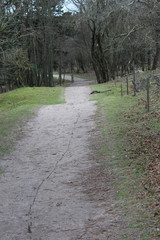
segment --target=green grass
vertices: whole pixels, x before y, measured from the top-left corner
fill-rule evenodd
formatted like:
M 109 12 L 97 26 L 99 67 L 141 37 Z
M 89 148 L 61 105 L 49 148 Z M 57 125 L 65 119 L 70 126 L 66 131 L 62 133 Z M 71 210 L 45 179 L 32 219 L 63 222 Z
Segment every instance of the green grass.
M 22 88 L 6 93 L 0 95 L 0 111 L 4 111 L 16 108 L 17 107 L 22 105 L 26 105 L 31 104 L 31 105 L 36 104 L 42 105 L 59 104 L 64 102 L 63 96 L 62 93 L 62 88 L 58 87 L 54 88 L 42 87 L 35 87 L 31 88 L 29 87 L 25 87 L 27 88 Z
M 35 87 L 31 88 L 27 86 L 26 88 L 22 88 L 6 93 L 0 94 L 0 154 L 1 156 L 7 153 L 9 153 L 14 145 L 14 140 L 15 136 L 19 135 L 25 122 L 29 119 L 40 106 L 45 105 L 59 104 L 64 103 L 64 93 L 63 88 L 59 87 L 54 88 L 44 87 Z
M 134 239 L 158 239 L 160 235 L 158 228 L 160 220 L 159 216 L 154 217 L 154 213 L 156 212 L 155 206 L 157 203 L 157 197 L 155 193 L 156 185 L 150 187 L 152 191 L 149 192 L 144 189 L 143 182 L 148 180 L 150 175 L 154 178 L 151 174 L 149 166 L 153 163 L 158 167 L 156 157 L 158 153 L 158 132 L 160 128 L 160 124 L 158 120 L 159 106 L 159 97 L 152 90 L 151 95 L 151 109 L 150 113 L 146 113 L 145 105 L 146 95 L 146 91 L 139 92 L 136 97 L 133 97 L 132 90 L 130 87 L 130 95 L 126 95 L 125 83 L 123 83 L 123 96 L 121 96 L 120 86 L 121 82 L 110 82 L 110 83 L 92 86 L 93 90 L 98 90 L 103 91 L 107 89 L 112 89 L 112 92 L 108 92 L 100 94 L 94 94 L 91 98 L 98 101 L 98 116 L 97 124 L 99 129 L 101 129 L 102 141 L 101 151 L 105 157 L 106 161 L 106 166 L 109 166 L 114 176 L 115 176 L 112 184 L 117 192 L 115 198 L 118 201 L 117 210 L 122 209 L 125 214 L 126 226 L 121 237 L 118 239 L 126 239 L 130 240 Z M 152 143 L 149 142 L 151 138 Z M 145 152 L 142 151 L 146 148 Z

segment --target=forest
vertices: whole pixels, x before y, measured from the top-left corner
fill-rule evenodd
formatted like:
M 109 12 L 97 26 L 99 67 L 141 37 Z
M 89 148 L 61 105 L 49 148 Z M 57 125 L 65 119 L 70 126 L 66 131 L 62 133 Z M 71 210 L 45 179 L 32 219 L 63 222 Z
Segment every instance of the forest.
M 160 103 L 160 0 L 0 0 L 0 177 L 1 181 L 0 186 L 0 226 L 1 240 L 12 239 L 33 239 L 62 240 L 71 239 L 152 240 L 160 240 Z
M 54 86 L 56 83 L 53 77 L 53 71 L 59 71 L 59 82 L 61 85 L 61 74 L 67 72 L 85 72 L 94 70 L 98 83 L 103 83 L 113 79 L 117 76 L 122 76 L 136 69 L 145 70 L 154 70 L 158 67 L 160 54 L 160 0 L 74 0 L 70 1 L 76 6 L 76 10 L 72 12 L 63 10 L 64 0 L 49 0 L 45 1 L 39 0 L 0 0 L 0 87 L 7 86 L 8 90 L 23 86 Z

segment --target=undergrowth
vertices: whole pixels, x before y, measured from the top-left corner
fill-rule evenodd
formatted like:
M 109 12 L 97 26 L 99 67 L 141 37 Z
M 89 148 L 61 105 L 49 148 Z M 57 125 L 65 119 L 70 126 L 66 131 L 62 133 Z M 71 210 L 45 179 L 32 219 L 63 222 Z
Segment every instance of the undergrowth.
M 118 239 L 126 239 L 130 240 L 134 239 L 159 239 L 160 235 L 160 150 L 160 135 L 159 131 L 160 127 L 160 111 L 159 107 L 160 97 L 155 86 L 151 89 L 150 102 L 150 112 L 147 114 L 146 103 L 146 91 L 139 92 L 136 97 L 133 97 L 133 92 L 130 82 L 130 94 L 126 95 L 125 83 L 123 81 L 123 96 L 121 96 L 121 78 L 119 82 L 111 82 L 99 85 L 94 85 L 92 89 L 102 91 L 109 89 L 113 91 L 94 95 L 93 99 L 98 101 L 98 116 L 100 124 L 98 126 L 101 130 L 103 141 L 104 143 L 101 149 L 113 173 L 116 177 L 113 183 L 117 193 L 116 198 L 120 202 L 116 207 L 123 210 L 126 221 L 126 229 L 123 229 L 124 234 Z

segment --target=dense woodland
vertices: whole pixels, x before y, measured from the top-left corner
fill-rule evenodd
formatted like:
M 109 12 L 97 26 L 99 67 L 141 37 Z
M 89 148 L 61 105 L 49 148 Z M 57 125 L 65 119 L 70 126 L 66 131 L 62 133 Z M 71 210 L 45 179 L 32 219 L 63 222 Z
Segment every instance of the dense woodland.
M 13 87 L 30 86 L 55 86 L 53 71 L 59 71 L 60 77 L 62 72 L 82 71 L 86 72 L 94 69 L 98 83 L 106 82 L 114 78 L 118 75 L 122 75 L 132 72 L 135 68 L 143 70 L 154 70 L 159 66 L 160 50 L 160 0 L 71 0 L 76 5 L 77 10 L 73 12 L 64 12 L 63 9 L 64 0 L 49 0 L 45 1 L 41 0 L 0 0 L 0 85 L 7 85 L 11 90 Z

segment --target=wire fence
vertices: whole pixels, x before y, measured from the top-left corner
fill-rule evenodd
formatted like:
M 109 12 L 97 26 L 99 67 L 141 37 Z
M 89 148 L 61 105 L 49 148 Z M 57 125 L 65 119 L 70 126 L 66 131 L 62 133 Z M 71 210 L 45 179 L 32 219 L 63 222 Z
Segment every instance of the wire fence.
M 120 86 L 121 92 L 121 96 L 125 95 L 124 94 L 125 91 L 128 96 L 130 93 L 129 89 L 131 88 L 133 93 L 133 96 L 136 96 L 139 92 L 144 91 L 146 92 L 146 104 L 145 106 L 148 113 L 150 110 L 150 96 L 153 95 L 160 96 L 160 74 L 154 73 L 150 73 L 145 76 L 142 76 L 135 73 L 132 74 L 134 75 L 128 75 L 124 78 L 122 79 L 121 77 L 121 82 Z

